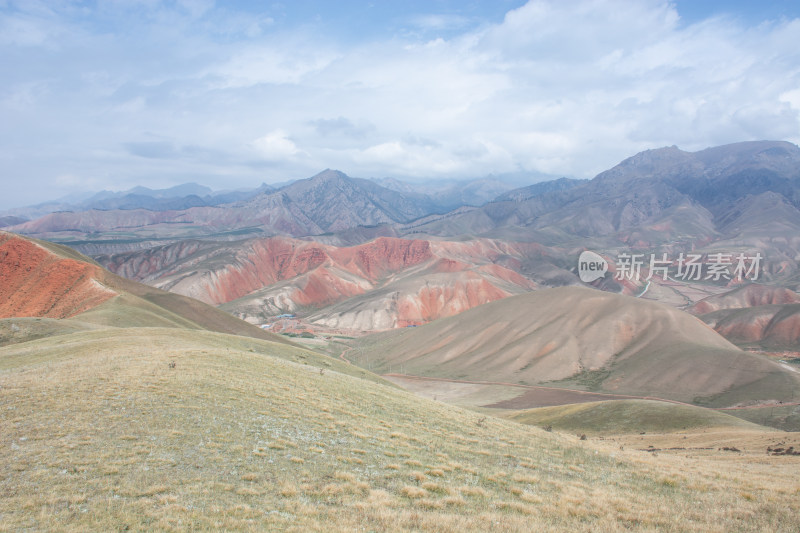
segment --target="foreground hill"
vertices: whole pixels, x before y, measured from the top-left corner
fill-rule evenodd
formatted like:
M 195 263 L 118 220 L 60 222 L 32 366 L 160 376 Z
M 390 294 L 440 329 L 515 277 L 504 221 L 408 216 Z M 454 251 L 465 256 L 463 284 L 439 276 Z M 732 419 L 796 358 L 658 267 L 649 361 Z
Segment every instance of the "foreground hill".
M 61 319 L 79 317 L 81 322 L 119 327 L 172 327 L 243 335 L 278 342 L 286 342 L 283 337 L 266 332 L 215 308 L 193 299 L 137 283 L 112 274 L 84 256 L 67 247 L 21 237 L 10 233 L 0 232 L 0 308 L 0 319 L 26 317 Z
M 651 396 L 715 406 L 725 406 L 743 402 L 789 400 L 800 386 L 799 375 L 768 359 L 741 351 L 695 317 L 666 305 L 580 287 L 541 290 L 491 303 L 452 318 L 442 319 L 422 327 L 366 337 L 356 346 L 366 354 L 362 363 L 379 372 L 397 371 L 406 374 L 471 381 L 532 385 L 546 383 L 557 386 L 626 395 Z
M 146 530 L 241 530 L 348 531 L 362 528 L 387 531 L 525 531 L 549 529 L 579 531 L 655 530 L 740 531 L 790 531 L 797 525 L 796 463 L 763 456 L 718 462 L 659 457 L 559 435 L 418 398 L 398 389 L 344 374 L 349 365 L 331 360 L 328 367 L 305 363 L 317 356 L 290 346 L 215 333 L 159 328 L 139 328 L 107 332 L 85 332 L 0 347 L 0 481 L 4 490 L 0 511 L 2 529 L 79 531 Z

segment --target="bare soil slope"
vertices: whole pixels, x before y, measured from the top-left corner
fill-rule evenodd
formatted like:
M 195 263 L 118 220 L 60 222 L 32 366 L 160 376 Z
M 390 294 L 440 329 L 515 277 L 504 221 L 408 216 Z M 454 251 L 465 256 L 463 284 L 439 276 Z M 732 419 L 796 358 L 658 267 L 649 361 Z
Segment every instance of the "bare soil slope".
M 700 315 L 724 309 L 737 309 L 769 305 L 800 304 L 800 294 L 784 287 L 770 286 L 751 283 L 721 294 L 708 297 L 694 304 L 689 310 L 692 314 Z
M 784 305 L 765 305 L 741 309 L 723 309 L 699 316 L 700 318 L 733 343 L 741 346 L 762 348 L 768 350 L 785 350 L 800 351 L 800 304 L 788 304 Z
M 749 284 L 730 291 L 703 299 L 688 310 L 699 317 L 727 339 L 740 346 L 772 350 L 800 350 L 800 294 L 783 287 Z
M 469 380 L 529 384 L 549 383 L 571 388 L 640 396 L 649 396 L 721 406 L 743 402 L 791 399 L 794 390 L 800 388 L 797 374 L 765 358 L 741 351 L 695 317 L 666 305 L 579 287 L 567 287 L 538 291 L 501 300 L 421 327 L 367 337 L 359 341 L 358 359 L 376 371 Z
M 34 317 L 67 318 L 92 308 L 115 296 L 116 292 L 97 281 L 103 277 L 102 269 L 97 265 L 56 254 L 39 243 L 0 231 L 0 318 L 15 316 L 20 317 Z
M 534 288 L 536 284 L 520 273 L 524 261 L 532 255 L 541 253 L 541 247 L 534 244 L 511 244 L 486 240 L 467 242 L 447 242 L 383 237 L 355 246 L 341 247 L 281 237 L 230 243 L 178 243 L 144 251 L 99 258 L 112 271 L 129 278 L 141 280 L 169 291 L 193 297 L 254 322 L 262 322 L 273 316 L 285 313 L 311 314 L 310 320 L 327 327 L 367 330 L 385 329 L 423 323 Z

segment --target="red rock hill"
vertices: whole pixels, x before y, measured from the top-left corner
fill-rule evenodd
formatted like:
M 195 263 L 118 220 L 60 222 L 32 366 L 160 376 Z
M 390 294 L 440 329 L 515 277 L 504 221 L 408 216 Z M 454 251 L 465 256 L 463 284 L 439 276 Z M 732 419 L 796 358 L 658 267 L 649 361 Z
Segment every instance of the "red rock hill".
M 0 318 L 25 317 L 67 318 L 88 310 L 115 296 L 115 292 L 102 284 L 103 270 L 94 265 L 61 256 L 33 242 L 5 232 L 0 232 Z

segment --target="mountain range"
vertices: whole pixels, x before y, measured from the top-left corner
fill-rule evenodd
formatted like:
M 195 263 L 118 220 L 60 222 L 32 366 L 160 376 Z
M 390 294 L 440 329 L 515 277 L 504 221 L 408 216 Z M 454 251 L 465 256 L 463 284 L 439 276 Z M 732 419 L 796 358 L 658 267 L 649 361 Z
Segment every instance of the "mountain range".
M 263 233 L 300 236 L 345 230 L 356 227 L 404 222 L 432 213 L 442 213 L 466 205 L 481 205 L 512 188 L 506 181 L 490 178 L 437 184 L 412 184 L 388 178 L 368 180 L 349 177 L 338 171 L 326 170 L 309 179 L 293 181 L 277 189 L 265 184 L 253 190 L 215 192 L 206 187 L 191 183 L 160 190 L 138 187 L 119 193 L 104 191 L 78 202 L 58 202 L 6 211 L 0 220 L 6 227 L 20 225 L 12 230 L 32 234 L 50 233 L 52 238 L 69 239 L 86 232 L 87 223 L 106 238 L 120 238 L 115 232 L 172 223 L 190 227 L 198 237 L 246 229 Z M 253 223 L 224 210 L 201 209 L 223 206 L 230 211 L 242 211 L 250 217 Z M 162 237 L 171 236 L 162 226 L 158 230 Z M 349 212 L 358 214 L 348 218 L 341 215 Z M 32 224 L 24 225 L 31 219 L 43 219 Z M 125 211 L 139 211 L 135 215 Z M 130 226 L 132 219 L 138 225 Z
M 283 312 L 297 314 L 318 326 L 342 329 L 371 330 L 422 324 L 484 303 L 537 288 L 578 285 L 577 256 L 586 249 L 599 253 L 609 263 L 609 273 L 593 283 L 595 287 L 688 308 L 701 300 L 737 289 L 739 281 L 757 281 L 756 293 L 775 287 L 800 291 L 800 149 L 791 143 L 759 140 L 688 152 L 673 146 L 641 152 L 590 180 L 558 179 L 504 191 L 495 180 L 478 180 L 465 187 L 465 197 L 448 206 L 454 190 L 448 186 L 416 185 L 389 179 L 363 181 L 332 170 L 270 190 L 266 187 L 237 202 L 167 210 L 120 209 L 59 212 L 7 228 L 15 232 L 60 241 L 91 255 L 117 274 L 204 300 L 257 324 Z M 633 253 L 656 257 L 668 256 L 673 272 L 682 254 L 697 254 L 707 263 L 714 253 L 761 255 L 760 270 L 748 280 L 700 279 L 689 282 L 652 276 L 647 264 L 638 280 L 617 275 L 620 255 Z M 733 340 L 758 344 L 772 329 L 752 326 L 765 321 L 765 308 L 750 316 L 738 312 L 736 321 L 714 318 L 711 322 Z M 484 205 L 468 205 L 467 196 L 476 197 L 475 190 L 500 194 Z M 428 247 L 418 261 L 397 260 L 398 251 L 416 249 Z M 387 267 L 379 276 L 364 272 L 363 257 Z M 797 346 L 797 335 L 783 333 L 771 346 Z M 122 201 L 126 196 L 104 199 L 101 194 L 94 201 Z M 152 194 L 167 200 L 175 191 Z M 196 186 L 179 192 L 202 193 Z M 772 311 L 782 320 L 788 311 Z
M 733 144 L 692 153 L 671 147 L 645 151 L 624 161 L 587 182 L 563 191 L 555 190 L 529 197 L 519 193 L 507 193 L 487 205 L 429 219 L 411 226 L 415 231 L 444 236 L 464 234 L 490 236 L 503 234 L 528 239 L 546 238 L 548 242 L 560 242 L 584 238 L 610 237 L 623 242 L 651 245 L 690 239 L 695 242 L 722 237 L 735 237 L 771 223 L 775 208 L 780 209 L 788 229 L 796 229 L 800 216 L 800 148 L 790 143 L 761 141 Z

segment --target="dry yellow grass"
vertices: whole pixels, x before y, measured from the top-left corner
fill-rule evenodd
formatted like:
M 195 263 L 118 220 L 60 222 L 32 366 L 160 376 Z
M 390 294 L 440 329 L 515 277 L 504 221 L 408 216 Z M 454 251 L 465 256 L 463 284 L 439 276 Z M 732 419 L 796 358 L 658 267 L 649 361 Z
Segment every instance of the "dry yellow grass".
M 796 531 L 800 506 L 800 457 L 740 456 L 736 461 L 639 452 L 630 445 L 557 434 L 419 398 L 390 386 L 347 375 L 335 365 L 321 375 L 316 366 L 303 364 L 303 350 L 269 343 L 251 343 L 223 335 L 173 330 L 144 329 L 104 335 L 91 331 L 0 348 L 0 530 L 116 531 L 120 530 L 457 531 L 630 531 Z

